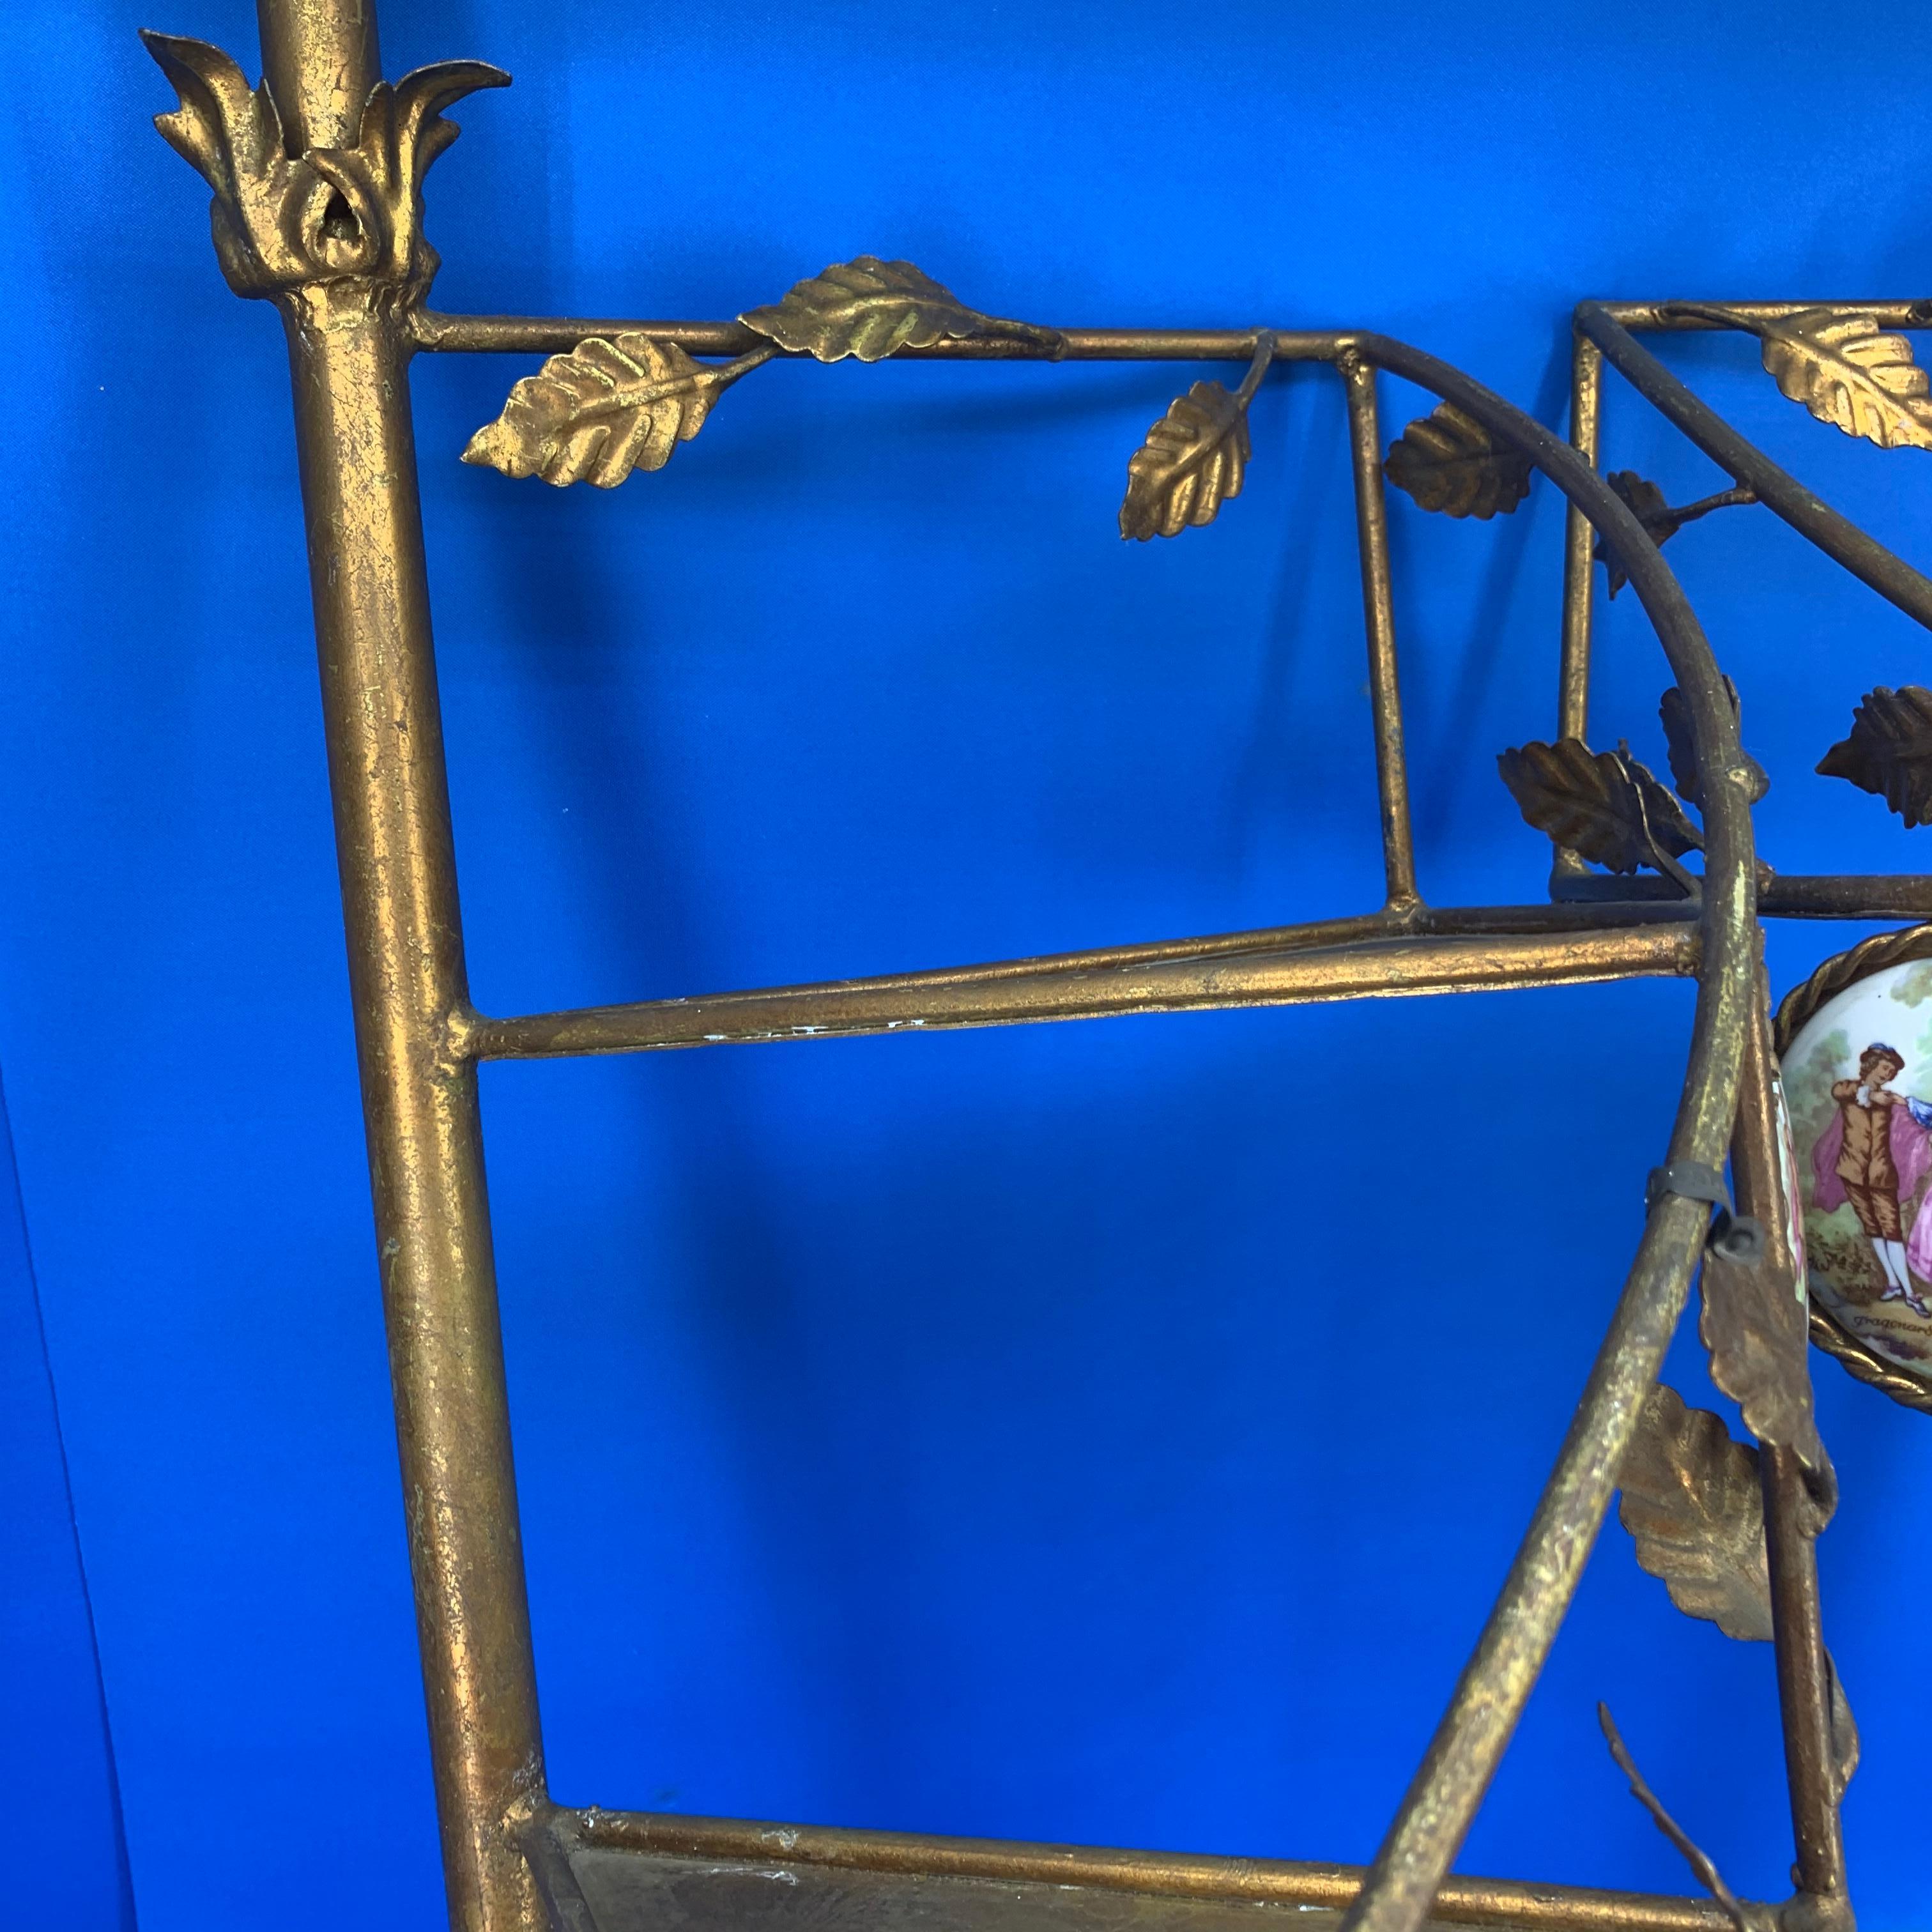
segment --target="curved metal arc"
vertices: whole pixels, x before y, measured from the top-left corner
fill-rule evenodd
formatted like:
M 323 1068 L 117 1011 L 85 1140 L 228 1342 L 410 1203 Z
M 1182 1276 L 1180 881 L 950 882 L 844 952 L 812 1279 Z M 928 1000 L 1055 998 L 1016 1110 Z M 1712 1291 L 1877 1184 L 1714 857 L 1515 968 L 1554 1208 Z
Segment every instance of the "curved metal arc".
M 1600 302 L 1585 302 L 1575 311 L 1575 326 L 1637 391 L 1737 482 L 1750 487 L 1763 504 L 1846 569 L 1922 625 L 1932 628 L 1932 580 L 1834 510 L 1727 424 L 1645 347 Z M 1700 310 L 1695 318 L 1714 328 L 1708 312 Z
M 1464 1838 L 1546 1658 L 1606 1512 L 1620 1462 L 1684 1305 L 1707 1224 L 1704 1208 L 1667 1195 L 1654 1207 L 1568 1435 L 1506 1580 L 1430 1748 L 1343 1927 L 1343 1932 L 1416 1932 Z M 1576 450 L 1513 406 L 1436 358 L 1378 335 L 1356 338 L 1358 353 L 1450 401 L 1526 454 L 1629 560 L 1630 584 L 1652 621 L 1689 707 L 1700 766 L 1718 775 L 1706 809 L 1707 867 L 1700 920 L 1704 956 L 1686 1081 L 1670 1140 L 1670 1159 L 1720 1165 L 1735 1112 L 1756 964 L 1754 868 L 1747 775 L 1718 668 L 1685 595 L 1635 516 Z

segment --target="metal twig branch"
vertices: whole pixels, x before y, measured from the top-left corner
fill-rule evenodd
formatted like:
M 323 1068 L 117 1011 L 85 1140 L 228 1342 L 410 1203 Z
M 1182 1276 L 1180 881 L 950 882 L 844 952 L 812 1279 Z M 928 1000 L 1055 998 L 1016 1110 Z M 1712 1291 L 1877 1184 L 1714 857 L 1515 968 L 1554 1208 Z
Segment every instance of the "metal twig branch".
M 1665 517 L 1672 528 L 1679 527 L 1723 508 L 1756 505 L 1759 500 L 1756 490 L 1748 485 L 1737 485 L 1718 492 L 1688 505 L 1667 511 Z M 1646 527 L 1652 520 L 1646 518 Z
M 1257 332 L 1254 351 L 1250 368 L 1234 398 L 1238 406 L 1245 410 L 1259 388 L 1275 358 L 1277 338 L 1273 331 L 1262 330 Z
M 1696 1877 L 1720 1905 L 1739 1932 L 1752 1932 L 1751 1926 L 1740 1903 L 1728 1887 L 1712 1859 L 1675 1821 L 1643 1779 L 1617 1729 L 1606 1703 L 1598 1702 L 1598 1719 L 1612 1759 L 1628 1780 L 1633 1795 L 1648 1812 L 1659 1829 L 1683 1856 Z

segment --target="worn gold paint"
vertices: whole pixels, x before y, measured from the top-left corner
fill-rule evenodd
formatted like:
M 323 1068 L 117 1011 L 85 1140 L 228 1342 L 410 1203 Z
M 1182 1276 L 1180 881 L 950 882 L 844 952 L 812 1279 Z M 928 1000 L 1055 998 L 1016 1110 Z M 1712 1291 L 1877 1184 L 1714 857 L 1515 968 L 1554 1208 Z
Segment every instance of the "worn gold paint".
M 1256 1906 L 1285 1906 L 1303 1912 L 1346 1910 L 1359 1895 L 1364 1874 L 1359 1866 L 972 1839 L 671 1815 L 594 1811 L 554 1814 L 566 1834 L 584 1846 L 794 1868 L 831 1867 L 960 1880 L 1002 1880 L 1097 1892 L 1130 1892 L 1154 1900 L 1216 1900 Z M 1431 1925 L 1545 1928 L 1545 1932 L 1722 1932 L 1724 1914 L 1708 1900 L 1456 1875 L 1444 1880 L 1429 1916 Z

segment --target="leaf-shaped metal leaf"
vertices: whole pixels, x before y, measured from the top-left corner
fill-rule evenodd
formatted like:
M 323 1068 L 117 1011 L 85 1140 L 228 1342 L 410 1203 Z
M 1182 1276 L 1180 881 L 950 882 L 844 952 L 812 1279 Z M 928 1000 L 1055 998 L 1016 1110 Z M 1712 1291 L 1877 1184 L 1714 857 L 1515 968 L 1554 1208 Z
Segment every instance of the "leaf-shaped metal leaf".
M 231 287 L 245 297 L 266 295 L 316 272 L 316 266 L 301 243 L 299 214 L 307 190 L 320 186 L 303 164 L 286 154 L 280 120 L 265 81 L 251 91 L 240 68 L 227 54 L 206 42 L 142 30 L 140 38 L 178 94 L 179 107 L 154 118 L 163 137 L 200 173 L 212 190 L 212 231 L 218 260 Z
M 1645 864 L 1661 869 L 1656 848 L 1672 858 L 1702 848 L 1701 836 L 1667 789 L 1625 749 L 1594 754 L 1582 740 L 1570 737 L 1552 744 L 1532 742 L 1499 755 L 1500 773 L 1528 822 L 1561 844 L 1616 872 L 1630 874 Z
M 464 462 L 491 466 L 514 478 L 537 475 L 558 487 L 586 479 L 600 488 L 615 487 L 638 468 L 654 472 L 668 462 L 676 442 L 696 436 L 717 396 L 754 358 L 719 367 L 698 364 L 680 346 L 632 331 L 610 338 L 588 338 L 571 353 L 550 358 L 537 375 L 517 382 L 500 418 L 477 432 L 463 454 Z
M 205 41 L 142 29 L 139 36 L 178 93 L 180 105 L 176 110 L 154 116 L 154 124 L 164 139 L 196 170 L 218 195 L 232 202 L 238 198 L 238 176 L 262 172 L 271 155 L 283 159 L 281 123 L 265 82 L 251 90 L 239 65 L 224 51 Z
M 739 317 L 744 325 L 793 351 L 807 352 L 825 363 L 851 356 L 870 363 L 904 347 L 926 347 L 940 340 L 991 337 L 1029 342 L 1057 352 L 1064 341 L 1058 332 L 975 312 L 910 262 L 861 255 L 796 284 L 778 303 L 751 310 Z
M 1763 365 L 1786 397 L 1804 405 L 1814 417 L 1884 448 L 1932 448 L 1932 383 L 1913 361 L 1910 346 L 1902 336 L 1886 332 L 1870 314 L 1838 314 L 1820 308 L 1760 324 Z
M 1642 523 L 1654 544 L 1660 547 L 1681 527 L 1670 512 L 1666 494 L 1660 486 L 1632 470 L 1609 472 L 1604 480 Z M 1600 536 L 1594 549 L 1595 559 L 1606 566 L 1606 592 L 1612 600 L 1628 581 L 1628 572 L 1614 546 Z
M 1834 1803 L 1841 1801 L 1860 1762 L 1862 1748 L 1858 1731 L 1832 1655 L 1828 1650 L 1826 1658 L 1828 1680 L 1828 1714 L 1832 1766 L 1832 1793 Z
M 1683 810 L 1673 794 L 1645 766 L 1630 754 L 1627 742 L 1620 742 L 1618 755 L 1637 790 L 1652 838 L 1671 857 L 1680 857 L 1690 851 L 1703 850 L 1702 833 Z
M 1411 423 L 1391 447 L 1384 467 L 1389 481 L 1412 495 L 1424 508 L 1459 518 L 1490 518 L 1499 513 L 1512 513 L 1528 494 L 1532 464 L 1526 454 L 1506 446 L 1498 446 L 1484 426 L 1451 404 L 1444 402 L 1428 416 Z
M 460 134 L 459 124 L 442 118 L 442 110 L 474 92 L 510 86 L 510 75 L 490 63 L 471 59 L 438 62 L 411 70 L 394 85 L 395 140 L 400 154 L 414 156 L 413 171 L 418 180 Z
M 1673 685 L 1662 694 L 1658 710 L 1666 740 L 1668 761 L 1678 795 L 1702 809 L 1704 803 L 1692 736 L 1688 706 L 1680 688 Z M 1762 766 L 1747 754 L 1743 760 L 1750 774 L 1748 788 L 1749 802 L 1755 805 L 1767 794 L 1770 782 Z M 1741 721 L 1741 698 L 1734 682 L 1726 675 L 1723 682 L 1734 718 Z
M 1719 1416 L 1688 1408 L 1673 1390 L 1659 1383 L 1647 1397 L 1636 1432 L 1618 1472 L 1620 1521 L 1635 1540 L 1637 1560 L 1643 1570 L 1664 1581 L 1674 1604 L 1686 1614 L 1714 1622 L 1733 1638 L 1764 1641 L 1774 1634 L 1757 1454 L 1731 1437 Z
M 1203 526 L 1214 520 L 1223 501 L 1240 494 L 1251 446 L 1245 410 L 1237 397 L 1217 382 L 1196 382 L 1186 396 L 1176 399 L 1129 462 L 1129 484 L 1119 518 L 1121 536 L 1144 541 L 1158 535 L 1172 537 L 1189 526 Z
M 1702 808 L 1703 801 L 1688 702 L 1680 688 L 1674 684 L 1662 694 L 1659 705 L 1660 719 L 1665 735 L 1667 761 L 1676 789 L 1681 797 Z M 1735 716 L 1740 714 L 1740 700 L 1734 682 L 1726 674 L 1724 683 Z
M 1757 1454 L 1731 1437 L 1719 1416 L 1688 1407 L 1673 1389 L 1660 1382 L 1649 1394 L 1618 1474 L 1620 1521 L 1634 1540 L 1640 1567 L 1663 1581 L 1675 1606 L 1686 1614 L 1714 1623 L 1730 1636 L 1746 1641 L 1772 1641 L 1774 1630 Z M 1858 1763 L 1861 1742 L 1834 1660 L 1826 1652 L 1833 1802 L 1842 1798 Z
M 1797 1159 L 1787 1106 L 1774 1056 L 1768 985 L 1760 968 L 1758 994 L 1747 1018 L 1730 1156 L 1738 1214 L 1754 1220 L 1761 1232 L 1754 1257 L 1746 1262 L 1732 1242 L 1716 1239 L 1707 1248 L 1700 1272 L 1702 1301 L 1699 1333 L 1708 1352 L 1712 1382 L 1737 1404 L 1745 1430 L 1762 1447 L 1792 1452 L 1801 1480 L 1791 1492 L 1802 1535 L 1814 1538 L 1825 1527 L 1836 1507 L 1837 1478 L 1818 1429 L 1810 1373 L 1810 1336 Z M 1782 1490 L 1789 1472 L 1774 1470 Z
M 1830 1461 L 1817 1430 L 1808 1372 L 1807 1309 L 1789 1264 L 1774 1268 L 1768 1255 L 1755 1267 L 1742 1266 L 1714 1251 L 1706 1254 L 1700 1272 L 1702 1304 L 1699 1333 L 1709 1354 L 1713 1384 L 1737 1403 L 1744 1425 L 1759 1441 L 1790 1447 L 1808 1471 L 1820 1472 L 1821 1485 L 1832 1484 Z M 1828 1486 L 1822 1490 L 1828 1500 L 1835 1492 Z
M 1894 690 L 1881 686 L 1868 694 L 1855 710 L 1852 727 L 1847 737 L 1830 748 L 1816 769 L 1821 775 L 1838 776 L 1869 792 L 1881 796 L 1908 826 L 1932 823 L 1932 690 L 1909 686 Z

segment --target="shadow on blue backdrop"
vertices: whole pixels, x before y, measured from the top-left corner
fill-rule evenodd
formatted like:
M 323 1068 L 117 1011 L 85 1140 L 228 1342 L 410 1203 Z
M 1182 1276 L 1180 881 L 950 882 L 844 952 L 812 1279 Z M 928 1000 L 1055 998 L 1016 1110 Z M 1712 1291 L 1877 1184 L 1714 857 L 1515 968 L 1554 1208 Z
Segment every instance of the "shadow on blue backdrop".
M 5 1508 L 0 1520 L 0 1734 L 15 1742 L 31 1790 L 31 1853 L 14 1859 L 7 1879 L 10 1906 L 23 1926 L 73 1926 L 80 1932 L 133 1932 L 133 1905 L 113 1760 L 88 1591 L 76 1540 L 70 1486 L 3 1099 L 0 1095 L 0 1472 L 4 1472 Z
M 563 1798 L 656 1808 L 1355 1861 L 1374 1851 L 1506 1566 L 1634 1247 L 1686 1045 L 1686 988 L 1634 985 L 492 1069 L 484 1082 L 519 1473 L 552 1783 Z M 273 315 L 221 285 L 207 245 L 205 190 L 151 131 L 169 92 L 132 38 L 136 25 L 206 34 L 255 64 L 244 0 L 29 1 L 39 83 L 0 128 L 18 461 L 8 469 L 8 677 L 0 755 L 0 1044 L 89 1584 L 135 1896 L 146 1931 L 423 1927 L 442 1912 L 306 602 L 284 365 Z M 610 494 L 512 483 L 455 460 L 529 358 L 424 358 L 414 377 L 425 508 L 474 988 L 486 1010 L 546 1009 L 1230 929 L 1359 910 L 1378 891 L 1348 466 L 1332 375 L 1296 370 L 1257 399 L 1245 494 L 1210 530 L 1126 547 L 1114 531 L 1124 465 L 1169 398 L 1200 371 L 773 365 L 736 388 L 675 462 Z M 510 92 L 465 103 L 466 136 L 430 184 L 443 306 L 729 315 L 862 250 L 919 261 L 970 303 L 1049 322 L 1381 327 L 1447 356 L 1550 419 L 1557 414 L 1570 304 L 1582 295 L 1911 294 L 1927 255 L 1932 117 L 1916 69 L 1865 91 L 1812 57 L 1809 13 L 1641 2 L 1611 15 L 1511 3 L 1341 16 L 1239 4 L 1202 23 L 1098 1 L 963 12 L 844 0 L 794 14 L 387 1 L 390 70 L 446 56 L 501 61 Z M 1769 1654 L 1677 1616 L 1613 1526 L 1462 1862 L 1462 1868 L 1678 1891 L 1689 1882 L 1602 1755 L 1600 1696 L 1652 1780 L 1741 1891 L 1782 1896 L 1790 1856 Z M 1540 488 L 1512 521 L 1455 525 L 1394 506 L 1395 572 L 1424 890 L 1442 903 L 1537 898 L 1547 848 L 1520 823 L 1493 767 L 1503 746 L 1549 734 L 1561 506 Z M 1687 530 L 1670 555 L 1744 696 L 1745 736 L 1774 788 L 1760 810 L 1766 855 L 1785 871 L 1926 869 L 1877 802 L 1810 775 L 1858 694 L 1922 676 L 1923 637 L 1762 514 L 1740 511 Z M 1932 1449 L 1922 1420 L 1819 1366 L 1846 1502 L 1821 1550 L 1833 1643 L 1865 1734 L 1846 1822 L 1862 1922 L 1888 1932 L 1918 1922 L 1916 1834 L 1932 1695 L 1910 1636 L 1926 1593 Z M 1932 554 L 1932 506 L 1914 458 L 1880 456 L 1814 425 L 1776 395 L 1747 344 L 1672 342 L 1674 366 L 1830 500 L 1909 555 Z M 1594 734 L 1660 759 L 1660 655 L 1630 598 L 1604 610 Z M 94 1779 L 93 1917 L 116 1923 L 98 1710 L 81 1687 L 32 1720 L 47 1778 Z M 1676 501 L 1714 488 L 1709 466 L 1622 392 L 1610 396 L 1607 458 L 1659 478 Z M 1857 931 L 1786 927 L 1772 938 L 1780 990 Z M 1713 1401 L 1688 1330 L 1670 1373 L 1694 1401 Z M 1426 399 L 1386 383 L 1391 431 Z

